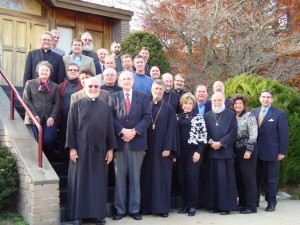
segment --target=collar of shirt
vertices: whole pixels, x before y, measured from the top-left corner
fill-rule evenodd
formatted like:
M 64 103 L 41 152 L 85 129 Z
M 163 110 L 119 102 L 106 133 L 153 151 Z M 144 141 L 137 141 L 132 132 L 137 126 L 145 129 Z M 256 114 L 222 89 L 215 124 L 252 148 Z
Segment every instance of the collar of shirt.
M 130 94 L 129 95 L 129 99 L 131 104 L 132 98 L 132 91 L 133 93 L 132 88 L 129 92 L 125 92 L 123 89 L 124 97 L 125 100 L 126 98 L 126 93 Z
M 266 115 L 269 110 L 271 106 L 271 105 L 265 108 L 263 107 L 261 107 L 259 115 L 260 115 L 261 111 L 264 110 L 265 110 L 264 115 Z
M 81 54 L 79 58 L 78 58 L 73 55 L 72 56 L 73 62 L 77 63 L 80 67 L 81 63 L 82 55 L 81 57 Z
M 51 45 L 51 49 L 54 53 L 56 51 L 56 47 L 52 47 Z
M 198 111 L 200 115 L 204 116 L 205 108 L 205 103 L 207 102 L 205 102 L 202 104 L 201 105 L 198 101 L 197 103 L 198 107 Z

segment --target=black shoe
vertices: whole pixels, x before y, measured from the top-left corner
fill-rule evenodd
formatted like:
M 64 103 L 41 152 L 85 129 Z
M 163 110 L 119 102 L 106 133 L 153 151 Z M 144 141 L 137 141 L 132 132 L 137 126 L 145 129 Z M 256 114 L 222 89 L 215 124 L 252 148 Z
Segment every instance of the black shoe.
M 265 210 L 265 211 L 270 212 L 275 211 L 275 205 L 268 205 Z
M 135 214 L 130 214 L 131 217 L 135 220 L 141 220 L 142 219 L 142 215 L 138 213 L 133 213 Z
M 114 214 L 113 216 L 113 220 L 120 220 L 124 217 L 126 217 L 126 214 Z
M 106 220 L 103 218 L 98 218 L 96 221 L 96 225 L 102 225 L 106 224 Z
M 218 209 L 212 208 L 213 209 L 209 209 L 209 213 L 219 213 L 220 211 Z
M 194 216 L 196 212 L 196 208 L 190 208 L 188 214 L 188 216 Z
M 242 214 L 246 214 L 257 213 L 257 210 L 255 209 L 243 209 L 245 210 L 241 210 L 240 213 Z
M 82 223 L 82 221 L 80 220 L 74 220 L 73 223 L 75 225 L 81 225 Z
M 187 207 L 185 207 L 181 209 L 177 212 L 180 214 L 184 214 L 189 212 L 189 208 Z
M 220 215 L 226 215 L 230 214 L 230 211 L 220 211 Z
M 165 218 L 169 216 L 169 214 L 167 213 L 162 213 L 158 215 L 162 216 L 161 217 Z

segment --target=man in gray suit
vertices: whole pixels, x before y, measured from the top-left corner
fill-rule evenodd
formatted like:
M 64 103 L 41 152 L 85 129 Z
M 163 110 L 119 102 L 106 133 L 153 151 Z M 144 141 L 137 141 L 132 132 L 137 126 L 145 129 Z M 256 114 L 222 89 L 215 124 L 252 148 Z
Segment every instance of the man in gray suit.
M 70 55 L 64 56 L 63 59 L 66 68 L 68 68 L 68 65 L 73 62 L 77 63 L 78 64 L 80 68 L 86 68 L 90 69 L 95 75 L 96 71 L 95 66 L 93 58 L 86 56 L 82 54 L 83 48 L 83 43 L 81 39 L 74 39 L 72 42 L 71 48 L 73 53 Z
M 58 41 L 59 43 L 60 36 L 60 32 L 57 30 L 54 29 L 49 32 L 52 34 L 53 39 L 51 49 L 54 53 L 55 52 L 60 55 L 63 56 L 65 55 L 65 51 L 64 50 L 57 47 Z

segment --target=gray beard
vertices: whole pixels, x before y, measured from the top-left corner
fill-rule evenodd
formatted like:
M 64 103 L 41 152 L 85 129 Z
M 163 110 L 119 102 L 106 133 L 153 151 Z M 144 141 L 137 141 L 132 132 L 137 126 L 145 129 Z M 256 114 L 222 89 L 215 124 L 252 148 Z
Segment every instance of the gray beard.
M 92 43 L 89 45 L 84 44 L 83 50 L 88 51 L 92 51 L 93 49 L 93 43 Z
M 160 100 L 162 99 L 163 95 L 155 94 L 154 96 L 153 94 L 153 99 Z
M 165 90 L 167 92 L 169 92 L 171 89 L 171 87 L 166 87 Z
M 223 104 L 219 107 L 215 107 L 212 103 L 212 111 L 215 113 L 220 113 L 225 110 L 225 104 Z

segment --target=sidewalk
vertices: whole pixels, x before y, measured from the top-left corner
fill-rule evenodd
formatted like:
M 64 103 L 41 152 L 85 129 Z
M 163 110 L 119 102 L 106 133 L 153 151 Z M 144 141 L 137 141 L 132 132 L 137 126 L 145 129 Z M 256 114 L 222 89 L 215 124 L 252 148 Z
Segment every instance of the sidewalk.
M 144 216 L 141 221 L 136 221 L 128 216 L 119 221 L 115 221 L 111 218 L 107 218 L 107 225 L 199 225 L 197 224 L 206 225 L 295 225 L 300 224 L 300 200 L 282 200 L 278 202 L 275 212 L 265 212 L 266 202 L 260 202 L 260 206 L 257 213 L 255 214 L 242 215 L 237 212 L 232 212 L 228 215 L 212 214 L 206 210 L 202 209 L 197 211 L 197 213 L 194 217 L 190 217 L 186 215 L 179 214 L 175 211 L 171 211 L 168 218 L 164 218 L 157 216 L 150 215 Z

